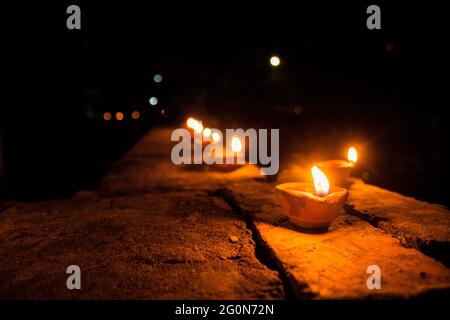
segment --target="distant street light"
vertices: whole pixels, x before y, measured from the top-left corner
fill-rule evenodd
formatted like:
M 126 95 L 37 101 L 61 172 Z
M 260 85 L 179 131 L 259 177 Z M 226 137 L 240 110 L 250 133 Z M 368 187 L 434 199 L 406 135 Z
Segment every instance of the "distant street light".
M 279 57 L 277 56 L 272 56 L 270 59 L 270 64 L 274 67 L 276 67 L 280 65 L 281 61 Z
M 161 74 L 155 74 L 153 78 L 154 82 L 158 83 L 162 82 L 163 79 Z
M 117 112 L 115 116 L 118 121 L 119 121 L 123 120 L 124 116 L 125 115 L 121 112 Z
M 105 112 L 103 115 L 103 119 L 106 121 L 107 121 L 111 120 L 112 116 L 113 115 L 109 112 Z
M 153 106 L 157 105 L 158 101 L 158 100 L 156 97 L 152 97 L 149 99 L 149 103 Z
M 140 112 L 138 111 L 133 111 L 131 115 L 131 117 L 135 120 L 139 119 L 140 117 Z

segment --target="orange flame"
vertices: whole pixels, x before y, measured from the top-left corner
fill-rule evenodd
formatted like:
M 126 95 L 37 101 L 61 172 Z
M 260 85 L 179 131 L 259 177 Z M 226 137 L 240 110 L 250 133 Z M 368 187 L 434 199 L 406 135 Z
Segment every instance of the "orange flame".
M 190 117 L 187 120 L 187 125 L 188 127 L 193 129 L 194 128 L 197 121 L 194 118 Z
M 325 196 L 328 194 L 330 186 L 328 180 L 326 176 L 318 167 L 314 165 L 312 168 L 312 172 L 316 194 L 319 196 Z
M 213 141 L 217 143 L 218 142 L 221 140 L 221 137 L 219 133 L 215 131 L 213 131 L 211 136 Z
M 203 131 L 203 136 L 208 138 L 209 137 L 211 136 L 211 129 L 207 127 L 207 129 L 206 127 Z
M 348 161 L 354 163 L 354 164 L 356 163 L 358 158 L 357 151 L 355 147 L 350 147 L 348 150 Z
M 195 131 L 195 132 L 200 133 L 203 131 L 203 126 L 201 122 L 191 117 L 187 119 L 187 126 Z
M 231 143 L 232 141 L 232 145 L 231 148 L 233 152 L 241 152 L 242 150 L 242 144 L 239 138 L 237 137 L 233 137 Z

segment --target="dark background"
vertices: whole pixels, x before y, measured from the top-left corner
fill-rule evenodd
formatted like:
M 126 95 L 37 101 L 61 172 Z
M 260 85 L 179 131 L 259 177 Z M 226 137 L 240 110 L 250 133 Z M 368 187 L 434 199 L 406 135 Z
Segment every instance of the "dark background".
M 0 108 L 0 167 L 1 199 L 36 200 L 69 197 L 79 189 L 94 189 L 109 167 L 151 127 L 161 125 L 180 125 L 187 115 L 196 115 L 224 127 L 281 128 L 281 165 L 290 161 L 289 153 L 300 153 L 305 160 L 320 160 L 345 157 L 346 148 L 353 143 L 361 152 L 360 162 L 355 174 L 368 182 L 429 201 L 449 204 L 447 186 L 449 179 L 447 107 L 449 86 L 447 13 L 444 7 L 432 3 L 371 2 L 349 3 L 316 1 L 312 4 L 287 2 L 257 3 L 247 5 L 219 2 L 210 7 L 200 3 L 108 1 L 57 1 L 30 4 L 24 3 L 4 5 L 1 12 L 2 40 L 0 59 L 7 83 Z M 81 7 L 82 30 L 66 29 L 66 7 L 74 3 Z M 381 6 L 381 30 L 368 30 L 366 9 L 371 3 Z M 279 56 L 283 63 L 274 71 L 267 61 L 273 53 Z M 134 109 L 140 111 L 141 119 L 133 120 L 129 116 Z M 114 114 L 119 111 L 126 115 L 123 121 L 114 121 Z M 152 107 L 148 102 L 150 96 L 158 96 L 159 103 Z M 152 76 L 158 72 L 164 77 L 161 83 L 155 83 Z M 112 112 L 113 120 L 103 120 L 103 112 Z

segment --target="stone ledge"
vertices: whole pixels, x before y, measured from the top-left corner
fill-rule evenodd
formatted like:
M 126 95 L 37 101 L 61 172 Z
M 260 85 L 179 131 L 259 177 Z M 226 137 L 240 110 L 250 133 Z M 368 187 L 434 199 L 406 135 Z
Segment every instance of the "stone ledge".
M 342 212 L 338 219 L 333 222 L 328 233 L 320 234 L 308 234 L 300 232 L 297 228 L 288 222 L 281 212 L 271 184 L 251 181 L 229 185 L 234 201 L 243 213 L 251 216 L 254 229 L 268 251 L 276 261 L 290 284 L 297 298 L 334 299 L 392 298 L 408 298 L 426 295 L 436 291 L 444 291 L 448 294 L 450 287 L 450 270 L 440 263 L 413 248 L 405 248 L 398 239 L 381 229 L 376 228 L 363 219 Z M 382 290 L 369 290 L 366 285 L 368 275 L 365 271 L 369 265 L 379 265 L 382 271 Z M 433 215 L 443 214 L 440 207 Z M 433 226 L 428 231 L 433 234 Z
M 269 269 L 256 258 L 253 239 L 242 217 L 236 216 L 222 200 L 201 191 L 184 191 L 98 199 L 83 196 L 68 200 L 33 203 L 19 203 L 0 214 L 0 297 L 22 299 L 278 299 L 284 297 L 284 291 L 277 272 Z M 82 273 L 82 290 L 69 291 L 66 287 L 66 267 L 72 264 L 80 265 Z
M 350 200 L 344 211 L 331 225 L 330 232 L 323 234 L 303 234 L 282 215 L 271 183 L 259 175 L 259 169 L 253 166 L 244 166 L 233 172 L 225 173 L 203 167 L 175 166 L 170 163 L 170 130 L 152 130 L 120 161 L 116 164 L 102 181 L 97 192 L 83 191 L 70 200 L 35 203 L 18 203 L 0 213 L 0 296 L 22 298 L 132 298 L 171 299 L 190 298 L 245 299 L 282 298 L 291 293 L 284 291 L 277 272 L 267 267 L 277 266 L 285 285 L 297 298 L 320 299 L 406 298 L 427 296 L 436 293 L 449 295 L 450 289 L 450 270 L 438 261 L 447 263 L 450 252 L 448 246 L 450 226 L 448 210 L 369 185 L 355 183 L 350 190 Z M 81 297 L 64 289 L 66 273 L 59 271 L 76 261 L 89 269 L 90 276 L 86 277 L 88 293 Z M 366 267 L 373 264 L 380 265 L 382 272 L 382 290 L 368 290 Z M 307 170 L 285 168 L 278 177 L 279 183 L 307 178 Z
M 350 186 L 350 192 L 347 210 L 350 214 L 357 216 L 369 222 L 376 227 L 383 230 L 399 239 L 404 246 L 417 248 L 424 253 L 442 262 L 447 266 L 450 266 L 450 212 L 443 206 L 428 203 L 371 185 L 370 185 L 358 181 Z

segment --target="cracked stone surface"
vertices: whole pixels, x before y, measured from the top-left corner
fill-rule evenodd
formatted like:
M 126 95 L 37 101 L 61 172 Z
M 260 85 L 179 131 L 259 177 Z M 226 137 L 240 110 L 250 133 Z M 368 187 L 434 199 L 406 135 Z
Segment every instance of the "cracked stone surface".
M 433 256 L 450 267 L 450 215 L 448 211 L 445 207 L 435 204 L 431 204 L 424 202 L 393 192 L 358 181 L 351 186 L 348 204 L 351 213 L 375 224 L 380 228 L 400 239 L 404 245 L 417 248 L 425 253 Z
M 155 129 L 141 139 L 124 158 L 114 165 L 95 191 L 81 191 L 72 199 L 34 203 L 13 203 L 0 213 L 0 298 L 121 299 L 277 299 L 292 295 L 297 298 L 318 299 L 348 298 L 353 299 L 398 297 L 405 298 L 440 295 L 450 296 L 450 271 L 448 267 L 449 213 L 447 209 L 415 200 L 383 189 L 357 182 L 351 186 L 349 200 L 341 214 L 332 224 L 328 233 L 310 234 L 301 232 L 281 213 L 272 183 L 261 177 L 256 166 L 247 165 L 231 172 L 224 172 L 218 168 L 199 166 L 176 166 L 170 163 L 170 129 Z M 66 290 L 66 267 L 72 264 L 80 265 L 82 272 L 82 291 Z M 368 290 L 366 283 L 369 275 L 366 271 L 369 264 L 381 267 L 381 290 Z M 302 169 L 285 168 L 279 175 L 277 183 L 306 179 L 309 175 Z
M 209 194 L 216 186 L 236 177 L 243 177 L 237 172 L 232 174 L 212 173 L 207 177 L 202 173 L 170 165 L 168 154 L 170 147 L 167 136 L 168 130 L 160 130 L 146 136 L 111 171 L 103 180 L 98 192 L 81 191 L 73 199 L 35 203 L 18 203 L 0 214 L 0 298 L 67 299 L 273 299 L 284 298 L 284 290 L 277 271 L 269 269 L 255 257 L 255 244 L 242 216 L 237 216 L 223 200 Z M 66 268 L 73 264 L 79 265 L 82 273 L 82 290 L 69 291 L 66 287 Z M 166 142 L 162 147 L 160 141 Z
M 268 269 L 255 258 L 252 236 L 241 217 L 236 216 L 221 199 L 209 196 L 203 192 L 188 191 L 107 198 L 80 201 L 76 199 L 35 204 L 31 205 L 21 204 L 3 213 L 0 222 L 0 297 L 5 298 L 64 298 L 201 299 L 205 298 L 228 299 L 266 299 L 283 297 L 283 291 L 276 272 Z M 79 265 L 82 271 L 82 291 L 70 291 L 66 289 L 66 267 L 72 264 Z M 233 244 L 228 240 L 232 234 L 240 239 Z
M 241 209 L 243 213 L 252 217 L 254 230 L 267 250 L 277 262 L 297 298 L 332 299 L 397 298 L 408 298 L 435 294 L 448 295 L 450 287 L 450 270 L 436 260 L 413 248 L 408 248 L 396 237 L 382 229 L 375 227 L 362 218 L 344 212 L 332 223 L 328 233 L 312 234 L 301 232 L 282 214 L 273 190 L 274 184 L 255 181 L 247 181 L 242 183 L 231 183 L 224 197 Z M 371 265 L 379 265 L 382 275 L 382 288 L 378 290 L 368 290 L 366 268 Z M 429 207 L 428 214 L 434 217 L 437 224 L 441 216 L 444 220 L 449 217 L 449 212 L 438 206 L 433 210 L 434 206 L 414 200 L 422 207 Z M 407 223 L 414 225 L 414 219 L 405 214 L 412 209 L 406 205 L 390 209 L 403 211 L 404 233 L 408 233 Z M 421 229 L 431 236 L 439 237 L 433 225 L 424 224 Z M 367 186 L 368 193 L 361 191 L 366 199 L 373 196 L 372 190 L 373 186 Z M 355 194 L 351 203 L 358 203 L 357 197 L 361 194 Z M 418 230 L 412 227 L 411 234 Z M 375 196 L 371 203 L 377 203 Z M 405 201 L 414 201 L 405 197 Z M 386 216 L 391 217 L 388 210 Z M 401 199 L 401 195 L 396 196 Z

